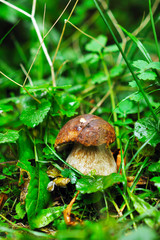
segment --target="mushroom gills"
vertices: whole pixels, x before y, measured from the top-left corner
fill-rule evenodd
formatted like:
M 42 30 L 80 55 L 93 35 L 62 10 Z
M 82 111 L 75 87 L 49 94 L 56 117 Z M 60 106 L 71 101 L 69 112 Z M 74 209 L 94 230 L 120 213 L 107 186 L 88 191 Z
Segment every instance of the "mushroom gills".
M 101 175 L 105 176 L 117 172 L 117 166 L 110 148 L 107 148 L 105 144 L 98 146 L 91 146 L 87 147 L 81 144 L 76 143 L 73 148 L 71 152 L 65 161 L 81 172 L 86 175 L 92 172 L 93 175 Z

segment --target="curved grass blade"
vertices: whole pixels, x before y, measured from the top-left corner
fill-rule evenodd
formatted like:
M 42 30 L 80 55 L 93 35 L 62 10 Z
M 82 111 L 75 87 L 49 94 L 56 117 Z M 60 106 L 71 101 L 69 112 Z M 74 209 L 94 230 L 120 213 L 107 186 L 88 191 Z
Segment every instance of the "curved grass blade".
M 123 27 L 119 25 L 120 28 L 127 34 L 130 39 L 132 39 L 132 40 L 137 46 L 140 50 L 142 54 L 143 54 L 145 58 L 148 62 L 148 63 L 152 62 L 152 60 L 148 52 L 140 40 L 139 40 L 133 35 L 124 28 Z

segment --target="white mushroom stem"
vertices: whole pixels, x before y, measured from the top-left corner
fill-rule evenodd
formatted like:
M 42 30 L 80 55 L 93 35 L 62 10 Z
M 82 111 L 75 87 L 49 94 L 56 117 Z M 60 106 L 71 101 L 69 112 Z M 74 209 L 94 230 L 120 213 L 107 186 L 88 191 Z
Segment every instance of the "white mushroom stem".
M 71 152 L 66 160 L 67 164 L 68 163 L 81 172 L 86 175 L 92 172 L 92 174 L 97 175 L 109 175 L 109 174 L 117 172 L 117 167 L 111 151 L 109 148 L 106 148 L 105 144 L 104 144 L 100 146 L 93 146 L 87 147 L 83 145 L 79 144 L 75 144 Z

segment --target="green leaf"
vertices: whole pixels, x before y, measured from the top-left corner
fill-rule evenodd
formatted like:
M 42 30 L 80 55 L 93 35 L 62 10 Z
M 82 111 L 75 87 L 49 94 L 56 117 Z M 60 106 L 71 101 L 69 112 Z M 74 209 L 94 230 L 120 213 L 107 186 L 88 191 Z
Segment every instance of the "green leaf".
M 43 209 L 48 205 L 50 197 L 50 193 L 47 190 L 47 186 L 49 182 L 49 179 L 47 175 L 46 170 L 44 167 L 40 167 L 38 163 L 37 162 L 36 167 L 30 165 L 32 164 L 29 163 L 19 162 L 18 165 L 21 169 L 26 170 L 28 174 L 30 179 L 28 190 L 28 191 L 25 202 L 26 202 L 26 210 L 29 223 L 30 225 L 30 221 L 32 224 L 32 219 L 39 211 Z
M 60 113 L 61 111 L 62 115 L 66 115 L 68 117 L 74 116 L 77 113 L 76 110 L 80 105 L 80 103 L 77 98 L 73 95 L 66 93 L 64 93 L 58 96 L 57 97 L 58 102 L 61 106 Z
M 47 114 L 50 109 L 51 105 L 51 103 L 47 100 L 43 99 L 45 100 L 42 100 L 41 104 L 39 104 L 35 102 L 31 102 L 22 112 L 20 118 L 21 121 L 26 125 L 33 128 L 43 121 Z
M 148 70 L 150 68 L 158 70 L 160 70 L 160 62 L 152 62 L 148 64 Z
M 116 44 L 115 44 L 105 47 L 103 52 L 106 53 L 111 53 L 119 51 L 119 49 Z M 119 45 L 122 46 L 122 44 Z
M 155 80 L 157 76 L 158 75 L 154 72 L 150 71 L 145 71 L 147 72 L 143 72 L 139 74 L 138 73 L 138 78 L 142 80 Z
M 96 62 L 99 61 L 100 58 L 98 54 L 94 53 L 88 53 L 90 54 L 86 54 L 81 57 L 78 59 L 77 60 L 77 64 L 82 64 L 86 62 L 90 63 L 91 64 Z
M 145 68 L 148 66 L 148 62 L 147 62 L 143 60 L 136 60 L 138 61 L 134 61 L 132 65 L 137 68 L 141 70 L 147 69 Z
M 0 133 L 0 145 L 2 143 L 6 143 L 10 142 L 15 143 L 16 141 L 19 137 L 19 131 L 13 130 L 6 130 L 6 132 L 4 133 Z
M 130 95 L 130 99 L 136 101 L 134 102 L 138 102 L 143 99 L 143 96 L 141 92 L 138 92 L 134 93 Z
M 89 194 L 92 193 L 99 191 L 101 192 L 110 187 L 114 184 L 118 182 L 123 182 L 123 178 L 120 174 L 114 173 L 111 174 L 107 176 L 97 176 L 91 177 L 87 176 L 82 178 L 77 181 L 76 185 L 76 189 L 80 191 L 80 192 L 84 194 L 87 193 Z
M 75 172 L 70 169 L 66 169 L 68 168 L 65 169 L 60 173 L 64 176 L 62 177 L 69 178 L 70 178 L 70 182 L 73 184 L 75 184 L 77 180 L 77 176 L 76 176 Z
M 65 206 L 60 206 L 58 207 L 54 207 L 40 210 L 37 215 L 33 216 L 30 220 L 30 225 L 32 229 L 36 228 L 40 228 L 45 226 L 47 225 L 56 219 L 59 218 L 62 213 L 65 209 Z
M 16 204 L 16 209 L 15 207 L 16 211 L 17 215 L 18 215 L 18 219 L 23 219 L 26 213 L 25 208 L 26 207 L 19 202 L 20 203 Z
M 152 71 L 148 71 L 144 72 L 144 71 L 152 68 L 152 69 L 156 69 L 159 70 L 160 68 L 160 63 L 158 62 L 153 62 L 147 63 L 146 61 L 140 60 L 135 61 L 133 62 L 133 66 L 134 66 L 139 69 L 141 73 L 139 75 L 138 73 L 138 78 L 144 80 L 155 80 L 157 76 L 157 74 L 156 73 Z
M 160 218 L 160 215 L 157 209 L 149 204 L 149 203 L 146 202 L 142 199 L 135 195 L 128 189 L 128 193 L 133 203 L 135 210 L 141 215 L 145 215 L 144 220 L 148 226 L 153 227 L 154 227 L 155 223 L 154 220 L 158 218 Z
M 158 163 L 154 163 L 149 166 L 148 171 L 153 172 L 160 172 L 160 161 L 156 162 Z
M 107 41 L 107 40 L 106 36 L 101 35 L 97 37 L 96 40 L 93 40 L 93 39 L 87 44 L 86 44 L 85 48 L 87 51 L 96 52 L 100 52 L 104 47 Z
M 133 124 L 134 123 L 132 119 L 128 118 L 123 122 L 121 121 L 123 120 L 116 120 L 118 121 L 114 122 L 114 125 L 119 126 L 125 126 L 131 124 Z
M 20 162 L 25 162 L 26 165 L 29 159 L 30 160 L 35 158 L 34 152 L 34 148 L 33 144 L 30 139 L 28 135 L 27 135 L 25 131 L 21 130 L 19 134 L 18 145 L 19 158 Z
M 125 100 L 120 102 L 118 107 L 114 110 L 116 113 L 120 114 L 120 117 L 125 117 L 129 114 L 132 114 L 137 112 L 138 110 L 137 104 L 136 106 L 133 101 L 127 99 Z
M 99 84 L 107 81 L 107 79 L 108 79 L 106 75 L 103 74 L 105 73 L 99 72 L 95 74 L 92 78 L 92 82 L 93 84 L 97 84 L 98 83 Z
M 34 168 L 32 166 L 32 168 L 30 172 L 31 176 L 30 185 L 29 183 L 28 193 L 26 197 L 26 209 L 29 222 L 35 214 L 36 214 L 42 209 L 46 207 L 48 203 L 50 198 L 50 194 L 47 190 L 47 186 L 49 182 L 49 179 L 46 172 L 42 169 L 38 167 Z
M 160 176 L 156 177 L 153 177 L 153 178 L 149 180 L 152 181 L 156 184 L 155 185 L 158 189 L 160 192 Z
M 13 110 L 13 106 L 11 105 L 3 105 L 5 104 L 2 105 L 1 103 L 0 108 L 0 114 L 4 112 L 14 111 Z
M 110 77 L 113 78 L 119 76 L 121 73 L 122 75 L 123 69 L 124 71 L 124 66 L 120 65 L 116 66 L 114 66 L 110 71 Z
M 149 144 L 154 147 L 159 143 L 160 143 L 160 132 L 159 132 L 157 124 L 154 119 L 152 119 L 148 117 L 147 117 L 140 120 L 135 123 L 134 135 L 139 139 L 139 141 L 145 142 L 150 139 Z

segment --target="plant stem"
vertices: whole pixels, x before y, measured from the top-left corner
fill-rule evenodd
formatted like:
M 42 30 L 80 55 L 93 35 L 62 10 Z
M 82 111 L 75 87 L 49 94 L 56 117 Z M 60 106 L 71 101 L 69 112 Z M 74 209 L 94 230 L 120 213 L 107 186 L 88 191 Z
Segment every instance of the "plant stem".
M 37 23 L 34 16 L 35 12 L 36 2 L 36 0 L 33 0 L 32 10 L 32 14 L 30 14 L 20 8 L 19 8 L 14 5 L 10 3 L 5 1 L 6 0 L 0 0 L 0 2 L 4 3 L 4 4 L 9 6 L 10 8 L 14 9 L 19 12 L 30 18 L 37 34 L 38 38 L 40 42 L 40 46 L 42 46 L 43 51 L 46 58 L 48 62 L 48 63 L 52 70 L 51 69 L 52 76 L 53 86 L 56 86 L 55 81 L 54 70 L 51 58 L 50 57 L 47 49 L 44 43 L 44 39 L 42 37 Z
M 129 62 L 120 45 L 116 37 L 104 15 L 99 6 L 97 2 L 97 0 L 93 0 L 104 22 L 108 28 L 116 44 L 124 59 L 126 63 L 128 68 L 130 71 L 133 77 L 136 82 L 138 87 L 144 98 L 152 114 L 152 115 L 156 122 L 158 122 L 158 118 L 153 109 L 146 94 L 143 89 L 140 82 L 134 73 L 134 71 L 133 71 L 131 66 Z
M 120 141 L 120 146 L 121 158 L 122 170 L 122 174 L 124 178 L 125 182 L 125 191 L 126 193 L 127 183 L 127 179 L 125 165 L 124 160 L 124 156 L 122 148 L 122 145 Z
M 131 209 L 127 198 L 125 194 L 122 194 L 123 197 L 127 207 L 128 211 L 131 211 Z M 136 223 L 135 223 L 133 214 L 131 213 L 130 212 L 130 217 L 133 222 L 133 225 L 134 229 L 137 229 Z
M 154 39 L 155 37 L 155 42 L 157 50 L 158 58 L 159 56 L 159 62 L 160 60 L 160 49 L 158 43 L 156 31 L 153 17 L 151 5 L 151 0 L 149 0 L 149 4 L 150 18 L 153 31 Z
M 107 220 L 109 218 L 108 205 L 105 194 L 105 192 L 103 190 L 103 195 L 106 208 L 107 216 Z
M 122 216 L 122 212 L 115 201 L 114 200 L 111 195 L 109 191 L 108 193 L 109 197 L 109 199 L 115 208 L 119 216 Z
M 114 111 L 116 107 L 114 93 L 112 85 L 113 86 L 108 70 L 108 69 L 103 58 L 102 54 L 100 52 L 100 55 L 102 62 L 105 74 L 107 77 L 109 88 L 110 92 L 110 96 L 111 100 L 112 110 L 114 122 L 116 122 L 118 120 L 117 115 L 118 114 Z M 115 130 L 116 134 L 117 148 L 120 148 L 119 130 L 119 129 L 116 125 Z

